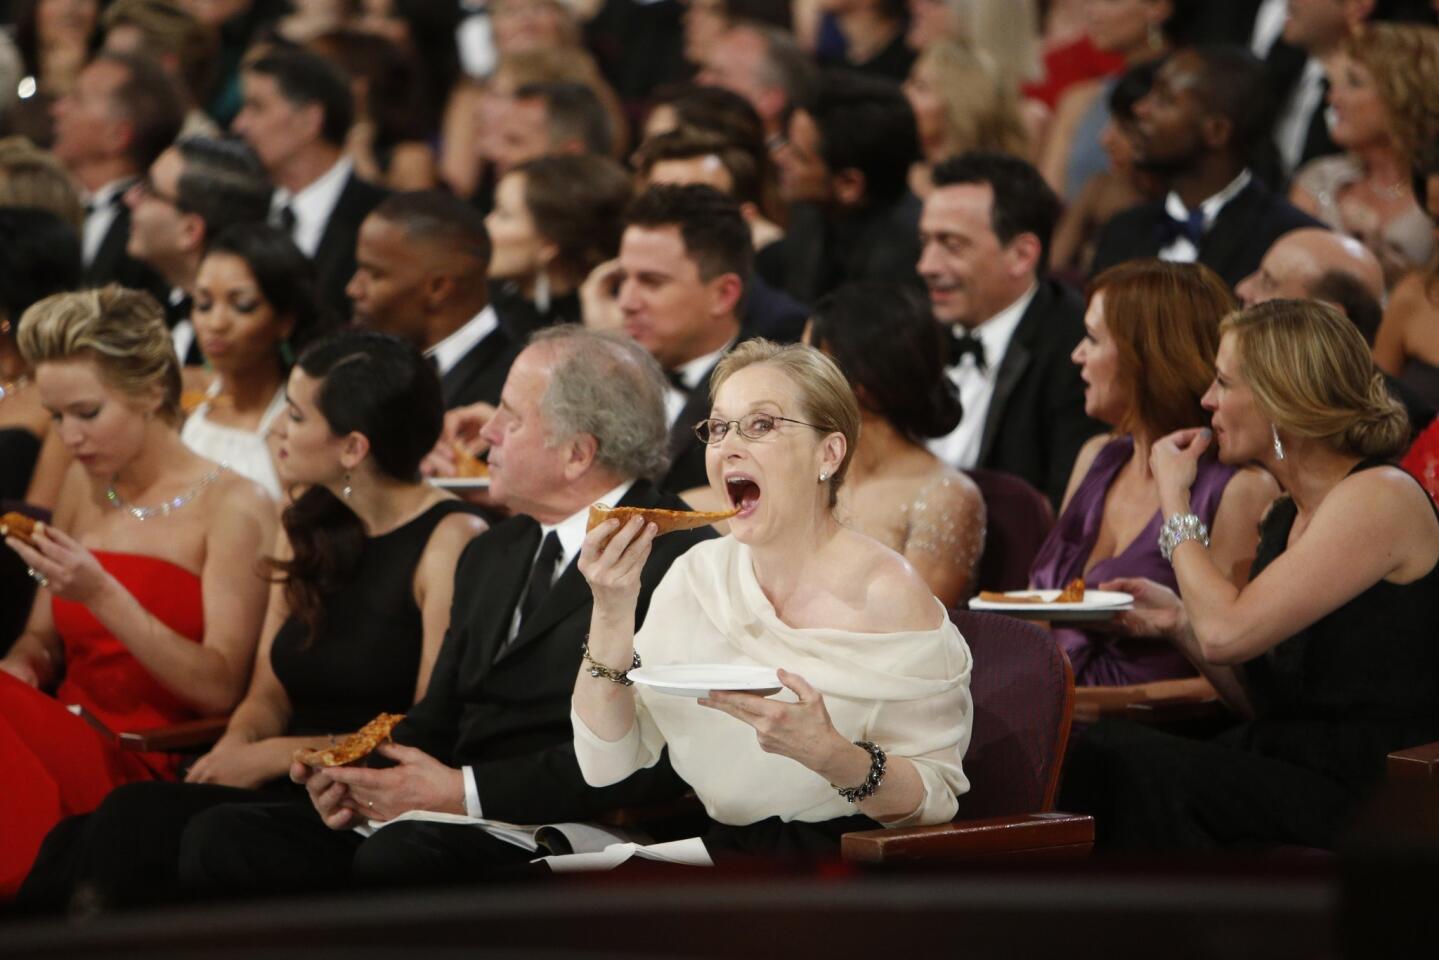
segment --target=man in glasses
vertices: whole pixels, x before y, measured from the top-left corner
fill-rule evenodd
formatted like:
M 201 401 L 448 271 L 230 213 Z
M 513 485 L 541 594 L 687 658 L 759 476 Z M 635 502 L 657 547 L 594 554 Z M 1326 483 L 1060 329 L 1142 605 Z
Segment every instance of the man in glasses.
M 739 311 L 753 262 L 753 249 L 749 231 L 736 202 L 708 185 L 655 185 L 639 196 L 629 210 L 620 248 L 617 297 L 624 331 L 654 356 L 669 377 L 670 387 L 666 401 L 672 465 L 661 486 L 677 493 L 706 483 L 704 445 L 695 437 L 694 424 L 710 415 L 709 379 L 715 366 L 740 337 Z
M 153 271 L 125 254 L 131 219 L 121 197 L 177 135 L 183 118 L 183 100 L 169 77 L 152 61 L 133 55 L 104 52 L 97 55 L 82 71 L 75 85 L 52 109 L 55 135 L 52 151 L 81 189 L 86 209 L 81 241 L 86 286 L 97 286 L 113 282 L 163 296 L 164 284 Z
M 206 245 L 228 227 L 241 222 L 263 222 L 268 215 L 272 189 L 257 158 L 242 141 L 198 137 L 185 139 L 166 149 L 124 195 L 132 218 L 126 252 L 158 273 L 168 287 L 168 295 L 163 301 L 178 356 L 188 365 L 202 362 L 189 318 L 193 286 Z

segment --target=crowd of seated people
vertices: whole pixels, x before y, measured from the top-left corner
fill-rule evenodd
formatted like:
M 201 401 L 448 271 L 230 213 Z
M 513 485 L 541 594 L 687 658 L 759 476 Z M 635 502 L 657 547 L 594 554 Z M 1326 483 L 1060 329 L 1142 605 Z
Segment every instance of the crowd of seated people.
M 543 872 L 474 821 L 538 824 L 677 810 L 690 861 L 833 858 L 846 832 L 944 824 L 964 809 L 980 679 L 991 680 L 954 618 L 1004 565 L 1040 591 L 1070 586 L 1133 594 L 1134 609 L 1042 631 L 1082 688 L 1185 678 L 1211 683 L 1229 713 L 1207 740 L 1106 719 L 1071 738 L 1062 804 L 1094 817 L 1099 847 L 1171 851 L 1245 843 L 1333 847 L 1380 776 L 1384 752 L 1439 739 L 1439 664 L 1428 641 L 1439 606 L 1439 110 L 1434 109 L 1439 13 L 1427 3 L 903 0 L 496 0 L 475 4 L 25 0 L 0 32 L 18 50 L 11 79 L 0 44 L 0 511 L 40 519 L 33 534 L 9 526 L 0 565 L 0 910 L 118 909 L 190 898 L 445 883 Z M 676 697 L 632 680 L 634 670 L 696 663 L 774 671 L 777 690 Z M 405 714 L 366 765 L 329 767 L 295 757 L 382 714 Z M 587 524 L 590 504 L 725 513 L 717 524 L 670 534 L 642 518 Z M 198 753 L 135 751 L 118 733 L 206 728 Z M 1003 487 L 1032 505 L 1033 544 L 1014 538 Z

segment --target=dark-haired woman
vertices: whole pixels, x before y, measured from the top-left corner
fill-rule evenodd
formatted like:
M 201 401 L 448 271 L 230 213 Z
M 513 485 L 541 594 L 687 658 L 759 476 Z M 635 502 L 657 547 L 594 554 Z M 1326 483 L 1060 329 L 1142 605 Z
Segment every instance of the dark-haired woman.
M 201 349 L 215 374 L 203 403 L 190 414 L 180 436 L 191 449 L 261 484 L 278 501 L 283 495 L 268 436 L 285 407 L 285 380 L 294 357 L 323 327 L 316 298 L 313 265 L 282 232 L 263 224 L 238 224 L 224 231 L 209 248 L 197 274 L 191 317 Z
M 614 161 L 598 156 L 555 155 L 538 158 L 516 167 L 499 180 L 493 209 L 485 219 L 492 246 L 490 269 L 493 302 L 502 321 L 520 340 L 543 325 L 581 321 L 579 287 L 594 268 L 617 255 L 622 228 L 622 217 L 633 191 L 630 176 Z
M 1147 580 L 1125 583 L 1138 599 L 1128 624 L 1176 643 L 1248 720 L 1210 742 L 1190 740 L 1110 721 L 1091 728 L 1072 749 L 1066 772 L 1064 808 L 1094 813 L 1103 845 L 1144 849 L 1205 848 L 1234 844 L 1279 843 L 1331 847 L 1368 790 L 1383 780 L 1387 752 L 1439 739 L 1439 646 L 1433 642 L 1439 615 L 1439 514 L 1417 482 L 1390 463 L 1408 440 L 1409 420 L 1375 371 L 1368 347 L 1352 323 L 1332 307 L 1309 301 L 1274 300 L 1228 316 L 1222 324 L 1215 381 L 1203 399 L 1213 428 L 1182 430 L 1157 441 L 1149 456 L 1165 520 L 1165 547 L 1183 598 Z M 1251 580 L 1237 587 L 1213 554 L 1190 499 L 1201 457 L 1215 444 L 1223 463 L 1257 463 L 1285 492 L 1265 518 Z
M 423 694 L 448 621 L 455 566 L 462 549 L 485 525 L 463 503 L 419 480 L 418 466 L 440 434 L 443 409 L 439 380 L 418 352 L 393 337 L 357 330 L 319 342 L 304 353 L 290 375 L 285 412 L 276 425 L 281 476 L 287 484 L 309 488 L 285 511 L 277 555 L 269 562 L 276 576 L 249 691 L 214 748 L 191 767 L 184 784 L 146 783 L 115 791 L 90 819 L 65 823 L 49 839 L 21 898 L 36 906 L 61 907 L 78 882 L 110 903 L 135 903 L 179 893 L 172 887 L 181 832 L 191 816 L 220 803 L 282 800 L 294 789 L 285 777 L 295 749 L 328 744 L 330 735 L 355 730 L 380 712 L 402 713 Z
M 1085 383 L 1085 413 L 1114 427 L 1113 433 L 1091 439 L 1078 454 L 1058 520 L 1031 567 L 1032 587 L 1059 589 L 1079 577 L 1092 587 L 1106 587 L 1117 578 L 1147 577 L 1172 587 L 1176 584 L 1156 540 L 1163 525 L 1157 482 L 1151 470 L 1149 451 L 1166 433 L 1204 421 L 1201 399 L 1213 376 L 1220 321 L 1236 304 L 1228 288 L 1207 266 L 1144 260 L 1119 265 L 1101 274 L 1092 285 L 1083 338 L 1072 355 Z M 1255 469 L 1241 472 L 1210 457 L 1201 461 L 1193 492 L 1193 511 L 1213 533 L 1213 557 L 1233 583 L 1243 585 L 1256 547 L 1258 519 L 1278 492 L 1269 478 Z M 1125 685 L 1194 675 L 1184 656 L 1166 644 L 1120 636 L 1104 630 L 1057 627 L 1054 633 L 1069 656 L 1078 685 Z
M 845 374 L 859 401 L 861 416 L 860 438 L 845 486 L 841 488 L 836 512 L 846 526 L 872 537 L 905 557 L 947 607 L 959 606 L 973 591 L 975 569 L 984 544 L 986 517 L 982 496 L 973 481 L 926 450 L 925 440 L 946 435 L 957 426 L 963 411 L 943 368 L 943 335 L 920 296 L 898 284 L 856 284 L 842 289 L 818 302 L 805 339 L 834 359 Z

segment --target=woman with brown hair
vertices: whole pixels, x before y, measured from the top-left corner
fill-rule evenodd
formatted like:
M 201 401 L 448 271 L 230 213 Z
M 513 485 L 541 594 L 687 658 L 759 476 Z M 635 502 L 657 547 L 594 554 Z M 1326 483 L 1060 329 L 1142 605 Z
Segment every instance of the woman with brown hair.
M 1122 264 L 1102 273 L 1092 284 L 1084 338 L 1072 354 L 1085 384 L 1085 413 L 1114 427 L 1114 433 L 1089 440 L 1078 455 L 1057 523 L 1036 557 L 1030 576 L 1035 588 L 1061 588 L 1077 577 L 1098 588 L 1119 577 L 1147 577 L 1174 587 L 1174 579 L 1156 544 L 1163 522 L 1156 479 L 1150 467 L 1150 450 L 1159 439 L 1176 430 L 1205 422 L 1200 400 L 1213 377 L 1220 319 L 1236 305 L 1226 285 L 1206 266 L 1146 260 Z M 1213 531 L 1215 561 L 1233 583 L 1243 584 L 1256 546 L 1258 518 L 1277 492 L 1271 479 L 1257 471 L 1240 472 L 1211 458 L 1202 461 L 1195 485 L 1195 511 Z M 1193 674 L 1183 655 L 1163 644 L 1118 636 L 1103 630 L 1065 627 L 1054 630 L 1081 685 L 1124 685 Z
M 1100 843 L 1135 848 L 1206 848 L 1229 844 L 1280 843 L 1330 848 L 1366 792 L 1383 778 L 1386 753 L 1439 738 L 1439 649 L 1432 636 L 1439 617 L 1439 515 L 1417 482 L 1389 462 L 1408 441 L 1408 418 L 1386 388 L 1357 329 L 1335 309 L 1312 301 L 1274 300 L 1231 315 L 1223 321 L 1214 383 L 1203 399 L 1213 428 L 1182 430 L 1156 442 L 1149 457 L 1165 518 L 1162 546 L 1184 599 L 1149 581 L 1123 582 L 1138 601 L 1125 626 L 1173 641 L 1213 682 L 1229 704 L 1249 719 L 1210 742 L 1190 740 L 1109 721 L 1088 730 L 1070 756 L 1063 807 L 1096 814 Z M 1212 548 L 1191 496 L 1199 462 L 1216 442 L 1222 463 L 1260 465 L 1286 493 L 1266 515 L 1250 582 L 1234 585 Z
M 1329 66 L 1330 88 L 1329 99 L 1333 112 L 1332 137 L 1345 153 L 1313 160 L 1297 172 L 1290 190 L 1290 201 L 1337 231 L 1356 237 L 1373 251 L 1385 269 L 1386 285 L 1392 287 L 1408 272 L 1430 261 L 1435 249 L 1431 227 L 1416 199 L 1410 181 L 1410 162 L 1426 130 L 1432 135 L 1439 110 L 1439 28 L 1412 24 L 1374 24 L 1350 38 Z

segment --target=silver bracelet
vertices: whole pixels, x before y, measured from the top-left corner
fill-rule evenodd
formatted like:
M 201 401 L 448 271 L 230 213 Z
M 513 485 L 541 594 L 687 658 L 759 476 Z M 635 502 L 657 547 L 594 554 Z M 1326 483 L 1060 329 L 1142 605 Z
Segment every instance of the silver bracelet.
M 854 743 L 869 752 L 871 759 L 871 766 L 865 781 L 856 787 L 849 788 L 835 787 L 840 796 L 851 804 L 855 804 L 873 795 L 878 789 L 884 777 L 887 759 L 885 752 L 872 741 L 862 740 Z
M 631 665 L 623 671 L 613 669 L 598 662 L 591 656 L 588 646 L 588 634 L 582 646 L 582 659 L 590 665 L 588 672 L 591 677 L 603 679 L 624 686 L 631 686 L 634 682 L 628 678 L 629 671 L 638 668 L 642 665 L 638 652 L 634 651 Z
M 1197 541 L 1207 548 L 1210 542 L 1208 529 L 1195 513 L 1171 515 L 1165 522 L 1158 537 L 1158 545 L 1164 561 L 1172 563 L 1172 554 L 1179 544 L 1191 540 Z

